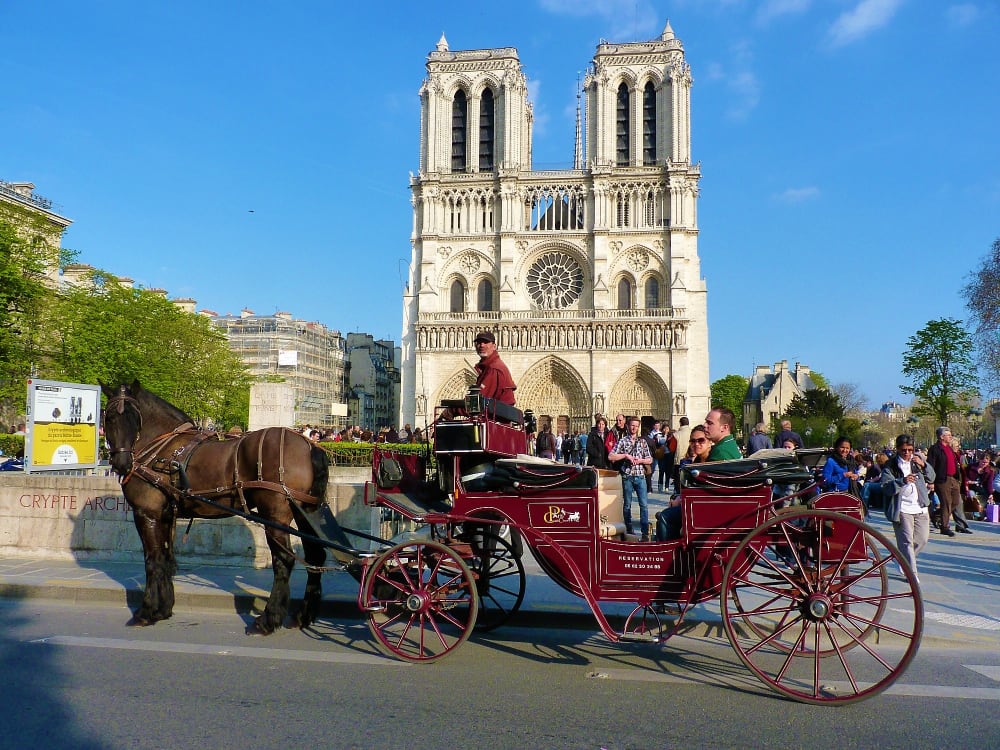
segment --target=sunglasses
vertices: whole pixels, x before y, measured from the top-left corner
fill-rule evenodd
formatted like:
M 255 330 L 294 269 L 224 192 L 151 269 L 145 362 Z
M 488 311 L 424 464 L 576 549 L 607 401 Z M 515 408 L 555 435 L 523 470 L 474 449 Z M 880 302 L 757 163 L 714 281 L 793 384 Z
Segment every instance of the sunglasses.
M 690 439 L 689 442 L 695 444 L 705 443 L 708 442 L 708 438 L 701 438 L 699 439 Z
M 901 448 L 897 450 L 900 453 L 914 453 L 916 449 L 912 448 Z

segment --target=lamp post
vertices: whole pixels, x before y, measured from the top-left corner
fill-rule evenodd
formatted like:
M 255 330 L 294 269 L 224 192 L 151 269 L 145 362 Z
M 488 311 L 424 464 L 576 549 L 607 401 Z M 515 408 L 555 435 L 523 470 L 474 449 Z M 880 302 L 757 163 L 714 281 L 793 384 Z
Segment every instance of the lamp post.
M 807 448 L 811 442 L 811 436 L 813 432 L 812 427 L 807 427 L 804 432 L 806 440 Z
M 871 434 L 872 420 L 869 418 L 864 418 L 861 423 L 863 430 L 862 434 L 865 448 L 871 448 Z
M 972 448 L 977 451 L 979 447 L 979 431 L 982 421 L 983 411 L 977 408 L 973 407 L 967 411 L 966 416 L 972 437 Z
M 913 435 L 915 443 L 916 439 L 915 433 L 920 423 L 920 419 L 916 415 L 912 415 L 906 420 L 909 427 L 910 431 Z

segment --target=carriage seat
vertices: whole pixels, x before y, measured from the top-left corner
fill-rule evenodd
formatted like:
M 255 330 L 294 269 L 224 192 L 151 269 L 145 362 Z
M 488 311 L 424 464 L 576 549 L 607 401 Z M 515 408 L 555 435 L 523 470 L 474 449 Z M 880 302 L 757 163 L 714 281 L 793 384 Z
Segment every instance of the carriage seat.
M 598 529 L 600 538 L 623 540 L 627 539 L 626 528 L 623 515 L 623 504 L 621 475 L 615 471 L 603 469 L 596 470 L 598 477 L 597 491 L 598 505 Z M 633 542 L 639 539 L 633 535 Z
M 811 482 L 813 478 L 812 472 L 800 462 L 793 451 L 781 449 L 773 449 L 765 451 L 759 451 L 747 458 L 712 462 L 705 464 L 689 464 L 681 468 L 681 487 L 698 487 L 713 486 L 729 488 L 747 488 L 763 485 L 790 485 Z
M 597 472 L 591 467 L 582 467 L 523 454 L 510 458 L 500 458 L 491 461 L 463 464 L 461 478 L 466 491 L 499 491 L 520 494 L 525 494 L 555 488 L 573 488 L 592 489 L 597 486 Z

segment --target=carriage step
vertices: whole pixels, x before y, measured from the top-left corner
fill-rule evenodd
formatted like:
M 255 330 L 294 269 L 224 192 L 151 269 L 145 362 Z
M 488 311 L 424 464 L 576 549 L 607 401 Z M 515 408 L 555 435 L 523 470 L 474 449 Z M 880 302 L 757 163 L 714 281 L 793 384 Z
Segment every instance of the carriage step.
M 658 643 L 660 640 L 659 636 L 654 635 L 651 633 L 644 633 L 626 632 L 618 634 L 619 641 L 624 642 Z

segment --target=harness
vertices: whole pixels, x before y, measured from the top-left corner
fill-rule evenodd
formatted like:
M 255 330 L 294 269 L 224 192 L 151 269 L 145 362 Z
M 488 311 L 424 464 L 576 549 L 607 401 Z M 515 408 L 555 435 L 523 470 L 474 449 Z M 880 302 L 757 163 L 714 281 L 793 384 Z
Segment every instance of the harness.
M 200 500 L 215 497 L 236 496 L 245 513 L 250 511 L 243 490 L 261 489 L 279 492 L 292 499 L 318 507 L 318 498 L 308 493 L 288 486 L 285 482 L 285 455 L 286 439 L 290 433 L 300 440 L 302 436 L 287 428 L 267 428 L 250 433 L 231 435 L 198 429 L 190 422 L 185 422 L 152 440 L 150 444 L 137 453 L 134 449 L 141 433 L 142 415 L 137 400 L 125 393 L 109 398 L 106 411 L 116 408 L 119 414 L 123 414 L 126 404 L 133 404 L 139 417 L 140 428 L 131 447 L 112 449 L 111 454 L 132 453 L 132 465 L 130 470 L 121 480 L 122 487 L 136 476 L 164 492 L 175 502 Z M 231 484 L 212 487 L 191 487 L 187 469 L 196 452 L 208 442 L 236 442 L 232 449 L 234 465 Z M 264 479 L 264 444 L 270 434 L 276 430 L 279 434 L 277 481 Z M 242 444 L 250 438 L 258 439 L 256 469 L 256 479 L 241 479 L 240 455 Z

